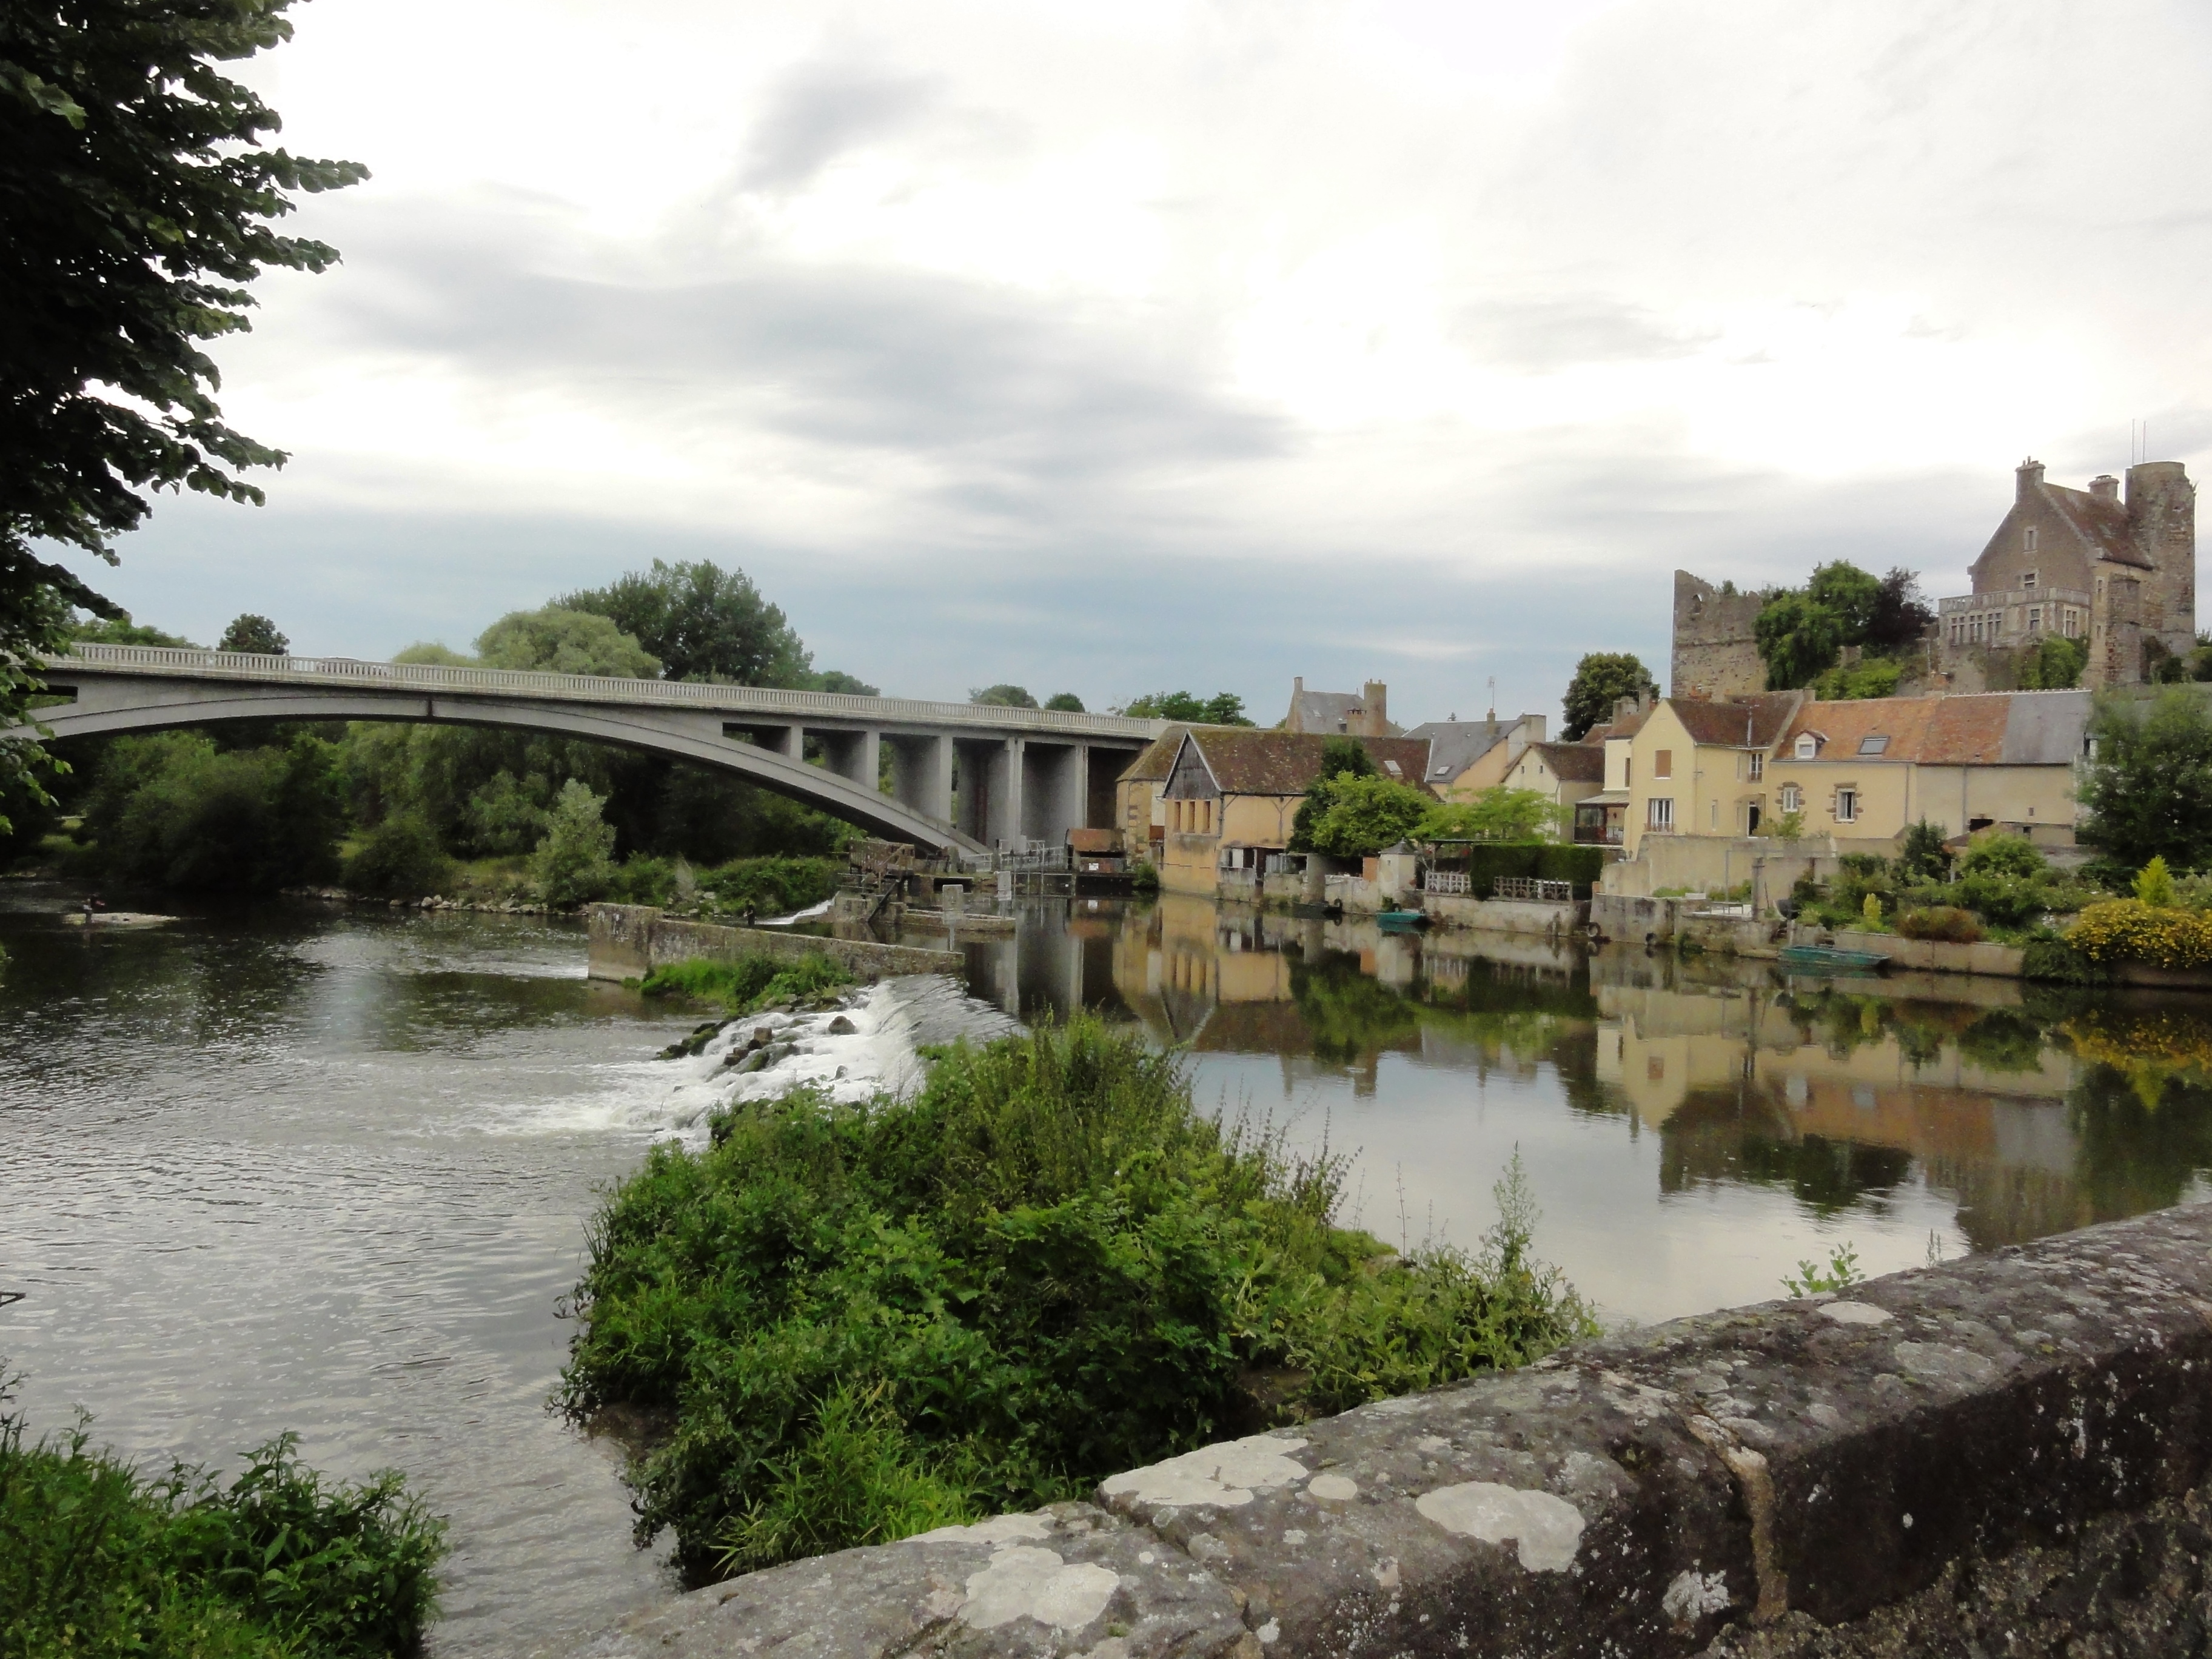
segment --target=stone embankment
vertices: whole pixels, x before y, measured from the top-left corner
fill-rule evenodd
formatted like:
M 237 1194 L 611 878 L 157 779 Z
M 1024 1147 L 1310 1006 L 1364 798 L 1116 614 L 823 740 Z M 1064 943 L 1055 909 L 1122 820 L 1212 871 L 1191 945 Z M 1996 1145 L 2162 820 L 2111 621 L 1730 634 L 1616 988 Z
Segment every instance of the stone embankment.
M 1528 1369 L 1369 1406 L 1331 1419 L 1213 1446 L 1105 1480 L 1092 1500 L 761 1571 L 654 1607 L 568 1650 L 593 1659 L 951 1654 L 1123 1659 L 1487 1654 L 1783 1659 L 1977 1652 L 2016 1658 L 2203 1652 L 2212 1608 L 2206 1573 L 2212 1534 L 2212 1206 L 2193 1206 L 1866 1284 L 1843 1296 L 1776 1303 L 1677 1322 L 1573 1347 Z
M 966 958 L 957 952 L 757 927 L 750 928 L 676 920 L 653 907 L 599 904 L 587 907 L 589 976 L 617 980 L 641 977 L 658 968 L 694 958 L 725 959 L 758 955 L 793 960 L 815 953 L 828 956 L 864 981 L 908 974 L 962 974 Z
M 538 915 L 560 913 L 545 904 L 517 899 L 495 900 L 469 900 L 435 895 L 415 898 L 380 898 L 332 886 L 285 889 L 281 896 L 375 908 L 472 912 L 489 914 Z

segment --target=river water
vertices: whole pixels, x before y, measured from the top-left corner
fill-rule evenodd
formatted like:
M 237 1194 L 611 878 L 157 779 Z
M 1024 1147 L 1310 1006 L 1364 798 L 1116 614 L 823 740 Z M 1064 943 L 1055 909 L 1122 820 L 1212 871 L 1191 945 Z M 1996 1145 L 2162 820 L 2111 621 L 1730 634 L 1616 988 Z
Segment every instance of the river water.
M 0 1353 L 36 1426 L 62 1427 L 82 1406 L 100 1439 L 136 1457 L 234 1464 L 237 1452 L 289 1427 L 312 1462 L 344 1474 L 396 1465 L 453 1523 L 438 1654 L 525 1655 L 671 1590 L 656 1555 L 632 1548 L 618 1448 L 575 1433 L 546 1409 L 568 1334 L 557 1307 L 577 1276 L 594 1194 L 663 1136 L 698 1137 L 716 1061 L 655 1059 L 693 1020 L 586 978 L 581 928 L 541 919 L 252 907 L 196 913 L 142 932 L 65 927 L 61 889 L 8 883 L 0 906 L 0 1288 L 27 1293 L 0 1312 Z M 1490 1187 L 1516 1150 L 1544 1212 L 1537 1248 L 1617 1322 L 1768 1298 L 1796 1262 L 1847 1243 L 1876 1273 L 2212 1194 L 2212 1000 L 2040 994 L 1994 981 L 1786 981 L 1765 968 L 1449 936 L 1424 939 L 1171 900 L 1033 906 L 1013 939 L 962 941 L 975 1001 L 949 981 L 897 981 L 872 992 L 849 1037 L 815 1034 L 768 1088 L 801 1072 L 843 1093 L 911 1074 L 913 1046 L 1087 1006 L 1187 1050 L 1202 1101 L 1352 1155 L 1346 1215 L 1394 1243 L 1474 1243 L 1494 1217 Z

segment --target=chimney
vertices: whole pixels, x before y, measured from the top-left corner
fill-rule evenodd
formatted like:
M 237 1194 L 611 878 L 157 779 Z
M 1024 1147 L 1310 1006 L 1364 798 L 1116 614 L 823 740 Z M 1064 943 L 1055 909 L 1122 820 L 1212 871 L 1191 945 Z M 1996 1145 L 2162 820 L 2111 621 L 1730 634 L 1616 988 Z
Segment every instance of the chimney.
M 2039 489 L 2044 482 L 2045 468 L 2043 464 L 2031 457 L 2025 459 L 2016 470 L 2016 495 L 2018 499 L 2025 500 L 2033 491 Z
M 1637 700 L 1637 713 L 1640 715 L 1646 715 L 1650 712 L 1654 705 L 1654 696 L 1651 690 L 1647 689 L 1639 691 Z
M 1613 709 L 1613 720 L 1614 723 L 1625 721 L 1634 715 L 1638 711 L 1636 699 L 1626 696 L 1616 699 Z
M 2107 474 L 2091 479 L 2088 488 L 2092 497 L 2101 501 L 2116 502 L 2119 500 L 2119 480 L 2113 476 Z

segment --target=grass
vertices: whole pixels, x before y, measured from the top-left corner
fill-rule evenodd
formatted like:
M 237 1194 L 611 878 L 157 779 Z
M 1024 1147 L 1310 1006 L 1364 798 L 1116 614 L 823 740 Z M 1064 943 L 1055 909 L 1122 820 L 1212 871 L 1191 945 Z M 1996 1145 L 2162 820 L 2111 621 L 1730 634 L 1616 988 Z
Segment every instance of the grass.
M 435 1566 L 443 1551 L 442 1523 L 425 1514 L 394 1473 L 357 1486 L 329 1482 L 299 1462 L 289 1434 L 248 1455 L 244 1471 L 226 1488 L 201 1470 L 180 1465 L 151 1478 L 90 1447 L 82 1422 L 70 1433 L 27 1443 L 23 1421 L 0 1394 L 0 1654 L 38 1659 L 66 1655 L 129 1655 L 156 1659 L 374 1659 L 415 1652 L 436 1602 Z
M 1439 1249 L 1402 1258 L 1335 1221 L 1345 1161 L 1290 1157 L 1279 1136 L 1218 1124 L 1195 1109 L 1182 1062 L 1087 1018 L 988 1045 L 946 1050 L 914 1098 L 836 1106 L 807 1093 L 739 1107 L 718 1118 L 706 1150 L 660 1147 L 608 1197 L 594 1220 L 562 1402 L 578 1419 L 618 1404 L 664 1415 L 671 1431 L 633 1468 L 641 1541 L 672 1528 L 679 1567 L 692 1582 L 1079 1494 L 1103 1477 L 1221 1437 L 1529 1360 L 1594 1328 L 1582 1303 L 1528 1255 L 1535 1213 L 1516 1169 L 1501 1186 L 1502 1220 L 1474 1256 Z
M 802 1000 L 855 981 L 854 974 L 824 953 L 811 952 L 794 959 L 754 953 L 733 958 L 690 958 L 655 969 L 642 981 L 639 989 L 648 997 L 676 997 L 721 1007 L 740 1015 L 783 1001 Z

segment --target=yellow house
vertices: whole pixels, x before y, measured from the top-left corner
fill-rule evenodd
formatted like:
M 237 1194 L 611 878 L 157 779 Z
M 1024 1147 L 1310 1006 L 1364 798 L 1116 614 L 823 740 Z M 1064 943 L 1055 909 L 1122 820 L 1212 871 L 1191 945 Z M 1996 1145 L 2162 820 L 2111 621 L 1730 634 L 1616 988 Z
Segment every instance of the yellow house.
M 1157 867 L 1166 818 L 1159 799 L 1183 736 L 1191 727 L 1172 724 L 1117 776 L 1115 824 L 1122 833 L 1126 853 L 1133 859 L 1146 859 Z
M 1213 894 L 1220 891 L 1224 871 L 1265 872 L 1268 857 L 1287 850 L 1299 801 L 1319 774 L 1328 737 L 1267 730 L 1199 726 L 1183 732 L 1158 798 L 1162 827 L 1157 863 L 1163 888 L 1173 892 Z M 1427 743 L 1410 738 L 1357 738 L 1384 775 L 1419 787 L 1428 751 Z
M 1608 792 L 1616 786 L 1611 763 L 1622 763 L 1617 787 L 1624 796 L 1623 845 L 1632 858 L 1647 834 L 1754 835 L 1765 815 L 1767 757 L 1808 694 L 1781 692 L 1725 701 L 1666 698 L 1656 703 L 1626 739 L 1607 736 Z
M 1524 714 L 1515 720 L 1452 720 L 1424 723 L 1405 732 L 1407 738 L 1429 743 L 1425 782 L 1447 801 L 1469 801 L 1498 785 L 1532 744 L 1544 741 L 1547 716 Z
M 1543 796 L 1560 812 L 1563 823 L 1571 824 L 1571 839 L 1583 842 L 1604 842 L 1606 815 L 1602 804 L 1588 809 L 1583 804 L 1602 792 L 1606 755 L 1603 744 L 1563 744 L 1537 743 L 1529 744 L 1498 780 L 1505 788 L 1532 791 Z
M 2068 690 L 1805 703 L 1779 738 L 1766 769 L 1774 813 L 1799 812 L 1807 833 L 1887 841 L 1923 819 L 1936 823 L 1952 837 L 1996 827 L 2054 846 L 2073 845 L 2076 768 L 2085 755 L 2091 692 Z

